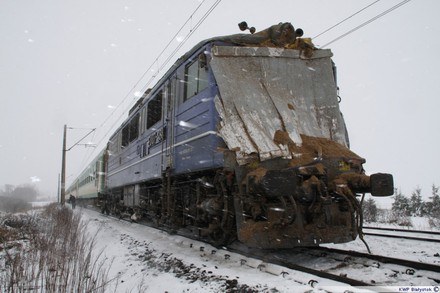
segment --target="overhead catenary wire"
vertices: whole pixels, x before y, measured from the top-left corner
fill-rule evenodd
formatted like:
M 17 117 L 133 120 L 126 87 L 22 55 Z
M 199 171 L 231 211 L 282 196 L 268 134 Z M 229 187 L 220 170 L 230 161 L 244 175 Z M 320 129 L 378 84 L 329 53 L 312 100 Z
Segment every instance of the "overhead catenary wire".
M 106 118 L 100 125 L 98 128 L 102 128 L 106 123 L 114 114 L 121 106 L 131 95 L 154 65 L 157 64 L 159 59 L 169 47 L 184 28 L 191 21 L 191 28 L 189 32 L 179 44 L 177 48 L 168 56 L 154 75 L 150 78 L 146 84 L 142 89 L 141 92 L 145 90 L 154 80 L 156 76 L 170 61 L 180 49 L 200 26 L 206 19 L 214 10 L 218 6 L 222 0 L 216 0 L 193 27 L 192 26 L 193 17 L 204 3 L 207 0 L 203 0 L 190 15 L 185 22 L 173 36 L 164 48 L 155 59 L 149 67 L 145 70 L 141 76 L 136 82 L 130 89 L 121 101 L 115 108 Z M 124 110 L 98 142 L 96 145 L 99 146 L 108 135 L 114 128 L 115 126 L 125 114 L 131 106 L 131 105 Z M 90 152 L 85 160 L 82 160 L 81 167 L 81 171 L 84 167 L 84 162 L 88 162 L 95 151 Z M 133 102 L 139 97 L 136 97 L 131 101 Z
M 88 157 L 84 156 L 82 161 L 80 165 L 81 166 L 85 166 L 85 164 L 87 164 L 89 159 L 91 155 L 92 153 L 93 155 L 94 149 L 91 149 L 91 151 Z M 94 141 L 96 134 L 96 132 L 94 132 L 91 138 L 91 141 Z M 97 147 L 95 146 L 94 146 L 95 148 Z M 81 169 L 83 169 L 82 167 Z
M 216 0 L 212 6 L 209 9 L 196 24 L 179 44 L 177 48 L 168 56 L 157 71 L 158 72 L 160 72 L 169 62 L 179 50 L 186 42 L 189 38 L 212 12 L 218 5 L 222 0 Z M 125 115 L 127 111 L 130 107 L 127 107 L 115 121 L 106 133 L 98 143 L 98 145 L 102 142 L 105 137 L 112 131 L 115 125 L 119 122 L 123 115 Z M 157 72 L 156 74 L 152 76 L 144 86 L 141 91 L 145 91 L 154 80 L 156 78 Z M 132 100 L 133 103 L 136 99 L 136 98 Z M 153 64 L 157 62 L 155 60 L 155 62 Z
M 66 149 L 66 151 L 70 151 L 71 149 L 77 145 L 88 136 L 92 133 L 95 132 L 96 129 L 94 127 L 93 129 L 89 129 L 90 131 L 80 139 L 71 146 L 70 148 Z M 74 129 L 76 128 L 69 127 L 69 129 Z
M 205 14 L 195 25 L 193 29 L 188 33 L 179 45 L 168 57 L 162 64 L 158 70 L 157 73 L 158 73 L 164 69 L 174 56 L 181 48 L 192 35 L 200 26 L 204 21 L 212 12 L 218 5 L 222 0 L 216 0 L 216 1 Z M 149 85 L 154 80 L 155 76 L 152 76 L 145 86 L 144 86 L 142 90 L 145 90 Z
M 185 22 L 170 40 L 166 46 L 164 48 L 158 55 L 156 58 L 147 69 L 143 72 L 141 76 L 130 89 L 121 101 L 100 125 L 99 127 L 103 127 L 105 124 L 110 118 L 119 108 L 127 99 L 129 97 L 146 75 L 153 67 L 158 61 L 159 59 L 162 55 L 175 39 L 178 35 L 188 23 L 199 9 L 204 3 L 207 0 L 203 0 L 196 8 L 191 14 Z
M 323 48 L 347 36 L 352 33 L 369 24 L 389 13 L 409 2 L 412 0 L 404 0 L 395 5 L 394 6 L 366 21 L 352 29 L 336 38 L 322 46 L 320 47 Z
M 317 35 L 311 38 L 314 39 L 315 39 L 331 30 L 336 27 L 348 20 L 365 10 L 377 3 L 381 1 L 379 0 L 377 0 L 373 2 L 354 13 L 348 17 L 340 21 L 334 25 L 325 30 Z

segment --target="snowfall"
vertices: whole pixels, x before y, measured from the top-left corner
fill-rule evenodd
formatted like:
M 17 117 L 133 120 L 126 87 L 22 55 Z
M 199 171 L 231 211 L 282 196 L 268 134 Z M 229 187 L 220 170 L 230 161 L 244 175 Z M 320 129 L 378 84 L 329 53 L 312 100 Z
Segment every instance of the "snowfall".
M 88 230 L 91 235 L 96 235 L 96 251 L 101 253 L 109 269 L 109 279 L 113 280 L 108 292 L 321 292 L 376 292 L 384 290 L 383 284 L 393 284 L 385 290 L 396 291 L 421 289 L 434 290 L 439 285 L 428 279 L 403 274 L 393 280 L 391 270 L 385 267 L 378 268 L 366 267 L 362 270 L 357 269 L 352 271 L 347 267 L 344 272 L 350 277 L 358 279 L 360 270 L 363 276 L 362 280 L 382 284 L 381 287 L 352 287 L 345 284 L 249 258 L 229 251 L 225 248 L 218 249 L 208 244 L 175 235 L 143 225 L 109 217 L 91 210 L 78 208 L 74 211 L 82 214 L 82 218 L 88 222 Z M 370 236 L 365 236 L 373 254 L 402 258 L 433 264 L 440 265 L 440 245 L 426 242 Z M 365 245 L 359 239 L 345 244 L 333 244 L 325 246 L 341 249 L 367 252 Z M 302 260 L 308 262 L 308 266 L 318 269 L 329 265 L 320 257 Z M 430 230 L 426 220 L 422 218 L 415 218 L 412 229 Z

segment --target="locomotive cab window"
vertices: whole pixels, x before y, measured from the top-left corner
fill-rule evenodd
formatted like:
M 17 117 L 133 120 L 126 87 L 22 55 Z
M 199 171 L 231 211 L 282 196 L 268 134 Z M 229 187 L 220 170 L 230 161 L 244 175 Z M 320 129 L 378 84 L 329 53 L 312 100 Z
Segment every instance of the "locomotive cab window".
M 162 116 L 162 99 L 163 91 L 161 90 L 154 98 L 149 101 L 147 109 L 147 129 L 151 128 L 152 126 L 161 120 Z
M 188 100 L 188 99 L 202 91 L 208 87 L 208 72 L 207 59 L 205 54 L 200 54 L 194 61 L 188 64 L 185 68 L 185 90 L 184 101 Z
M 136 114 L 132 120 L 122 129 L 122 142 L 121 147 L 125 147 L 131 142 L 138 138 L 139 132 L 139 114 Z

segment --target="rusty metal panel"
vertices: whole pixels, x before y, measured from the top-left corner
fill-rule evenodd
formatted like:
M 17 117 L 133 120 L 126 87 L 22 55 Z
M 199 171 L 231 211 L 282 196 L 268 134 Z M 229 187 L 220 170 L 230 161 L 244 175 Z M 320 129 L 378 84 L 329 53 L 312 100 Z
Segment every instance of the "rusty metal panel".
M 211 65 L 219 88 L 221 97 L 217 99 L 216 106 L 222 120 L 221 127 L 219 131 L 229 148 L 238 150 L 237 155 L 240 163 L 244 163 L 247 157 L 253 153 L 257 152 L 261 160 L 279 157 L 291 158 L 287 145 L 276 144 L 274 141 L 275 131 L 280 130 L 288 133 L 291 140 L 300 147 L 302 141 L 300 135 L 328 138 L 346 146 L 345 125 L 339 109 L 335 81 L 333 75 L 330 50 L 317 50 L 311 58 L 304 58 L 298 50 L 275 48 L 228 47 L 216 46 L 212 51 Z

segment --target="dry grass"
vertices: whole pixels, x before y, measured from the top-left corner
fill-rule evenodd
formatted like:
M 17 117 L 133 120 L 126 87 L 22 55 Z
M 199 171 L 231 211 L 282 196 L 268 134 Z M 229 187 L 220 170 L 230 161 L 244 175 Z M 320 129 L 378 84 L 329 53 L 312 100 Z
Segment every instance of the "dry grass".
M 70 209 L 53 204 L 47 207 L 41 214 L 10 216 L 0 222 L 0 268 L 0 292 L 22 292 L 26 291 L 47 292 L 104 292 L 109 283 L 108 272 L 111 264 L 107 265 L 101 253 L 94 252 L 95 237 L 90 237 L 86 232 L 86 223 L 82 222 L 79 213 L 73 213 Z

